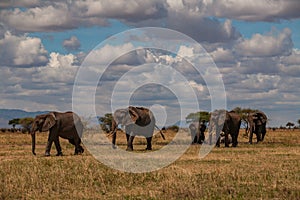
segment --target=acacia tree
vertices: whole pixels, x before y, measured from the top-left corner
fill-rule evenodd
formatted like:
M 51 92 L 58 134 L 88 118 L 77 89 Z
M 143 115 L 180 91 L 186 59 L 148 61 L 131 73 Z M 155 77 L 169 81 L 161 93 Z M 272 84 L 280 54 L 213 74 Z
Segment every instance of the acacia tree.
M 30 117 L 27 117 L 23 118 L 15 118 L 11 120 L 9 120 L 8 124 L 13 126 L 13 130 L 15 130 L 15 126 L 17 125 L 21 125 L 21 126 L 24 130 L 25 132 L 29 132 L 31 125 L 34 119 Z
M 299 129 L 300 127 L 300 119 L 297 120 L 299 121 L 297 121 L 299 125 Z
M 287 125 L 288 129 L 292 129 L 290 128 L 293 127 L 295 124 L 291 122 L 287 122 L 286 127 Z
M 21 120 L 19 118 L 15 118 L 11 120 L 9 120 L 8 125 L 12 125 L 13 129 L 14 130 L 15 130 L 15 126 L 21 123 L 19 121 Z
M 30 128 L 34 120 L 34 119 L 30 117 L 25 117 L 27 118 L 23 118 L 19 120 L 19 124 L 22 126 L 25 131 L 26 132 L 30 132 Z
M 112 113 L 106 113 L 104 117 L 99 117 L 98 120 L 100 124 L 102 130 L 108 133 L 110 131 L 111 131 L 112 118 L 113 119 Z
M 201 111 L 194 113 L 190 113 L 186 118 L 186 122 L 189 123 L 195 121 L 203 121 L 208 122 L 210 117 L 210 116 L 209 112 L 205 111 Z

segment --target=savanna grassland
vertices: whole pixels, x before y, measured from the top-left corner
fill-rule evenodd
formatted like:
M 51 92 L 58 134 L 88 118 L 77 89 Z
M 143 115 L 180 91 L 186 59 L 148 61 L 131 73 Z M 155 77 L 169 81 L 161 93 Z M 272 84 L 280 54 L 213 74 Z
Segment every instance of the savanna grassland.
M 29 134 L 15 133 L 0 133 L 0 199 L 296 199 L 300 199 L 300 130 L 290 131 L 268 131 L 264 143 L 249 145 L 246 138 L 242 137 L 244 130 L 241 130 L 238 148 L 216 148 L 203 159 L 199 159 L 198 154 L 200 146 L 196 145 L 191 146 L 184 155 L 174 163 L 164 168 L 154 172 L 136 174 L 117 171 L 106 166 L 96 160 L 86 150 L 83 155 L 73 156 L 74 148 L 66 140 L 60 139 L 64 157 L 55 157 L 56 152 L 53 144 L 51 157 L 43 157 L 47 137 L 46 133 L 37 133 L 37 156 L 31 155 L 31 138 Z M 174 133 L 166 132 L 167 141 L 163 141 L 160 137 L 155 137 L 153 141 L 154 149 L 158 149 L 165 143 L 173 137 Z M 145 139 L 136 139 L 134 148 L 145 148 Z M 118 143 L 125 147 L 125 136 L 119 135 Z

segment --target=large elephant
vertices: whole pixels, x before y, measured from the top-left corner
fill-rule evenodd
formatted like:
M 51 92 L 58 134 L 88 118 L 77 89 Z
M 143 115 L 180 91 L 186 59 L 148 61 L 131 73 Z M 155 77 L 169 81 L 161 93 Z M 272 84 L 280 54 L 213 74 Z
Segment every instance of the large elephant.
M 129 151 L 133 151 L 133 141 L 136 135 L 141 135 L 145 137 L 147 141 L 147 146 L 146 150 L 152 150 L 152 145 L 151 143 L 155 125 L 155 118 L 153 114 L 149 109 L 142 107 L 136 107 L 130 106 L 127 108 L 123 109 L 119 109 L 114 112 L 112 123 L 112 140 L 113 148 L 115 148 L 116 140 L 116 131 L 119 124 L 125 126 L 125 129 L 127 141 L 127 150 Z
M 221 131 L 223 131 L 225 135 L 225 147 L 229 147 L 229 141 L 228 137 L 230 133 L 230 135 L 232 139 L 232 147 L 236 147 L 238 143 L 238 136 L 241 123 L 241 118 L 238 114 L 233 111 L 227 112 L 229 111 L 221 110 L 217 110 L 211 113 L 211 115 L 209 125 L 209 143 L 212 144 L 212 136 L 215 131 L 216 135 L 216 146 L 220 147 L 220 139 Z
M 248 114 L 247 119 L 248 126 L 247 128 L 250 133 L 249 138 L 249 143 L 252 144 L 253 133 L 255 133 L 257 138 L 257 143 L 264 140 L 265 134 L 266 134 L 266 130 L 267 116 L 261 111 L 257 111 Z
M 75 155 L 83 153 L 84 151 L 83 147 L 80 145 L 81 141 L 80 137 L 82 136 L 83 129 L 83 125 L 81 120 L 79 116 L 72 112 L 67 112 L 63 113 L 57 112 L 49 112 L 51 113 L 36 116 L 34 120 L 31 128 L 32 144 L 32 153 L 36 156 L 35 149 L 35 135 L 36 131 L 42 132 L 49 131 L 48 141 L 46 147 L 45 156 L 50 156 L 50 152 L 52 144 L 54 141 L 57 152 L 57 156 L 62 156 L 62 151 L 59 140 L 59 137 L 70 140 L 68 141 L 75 146 Z
M 205 135 L 204 133 L 206 129 L 205 121 L 200 122 L 200 123 L 196 121 L 192 122 L 189 126 L 190 132 L 191 134 L 192 144 L 201 144 L 203 143 L 205 139 Z

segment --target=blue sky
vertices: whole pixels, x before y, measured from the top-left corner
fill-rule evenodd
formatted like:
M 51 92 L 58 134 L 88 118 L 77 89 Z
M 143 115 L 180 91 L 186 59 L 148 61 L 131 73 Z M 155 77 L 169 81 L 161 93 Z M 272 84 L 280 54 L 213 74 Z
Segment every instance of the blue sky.
M 77 29 L 70 30 L 62 32 L 52 32 L 30 33 L 29 35 L 33 37 L 38 37 L 42 39 L 44 45 L 49 52 L 56 52 L 65 54 L 69 52 L 62 45 L 63 41 L 71 37 L 72 36 L 76 36 L 81 42 L 81 47 L 77 50 L 72 52 L 79 52 L 81 51 L 86 52 L 90 51 L 97 46 L 97 44 L 104 40 L 108 37 L 126 30 L 133 28 L 135 27 L 129 26 L 117 20 L 110 19 L 111 25 L 106 27 L 80 27 Z M 278 31 L 288 27 L 293 33 L 291 37 L 295 48 L 300 49 L 300 20 L 283 20 L 280 22 L 270 23 L 272 22 L 248 22 L 237 20 L 232 20 L 232 23 L 243 36 L 245 38 L 251 38 L 253 34 L 257 33 L 262 34 L 269 32 L 274 29 Z M 215 19 L 223 22 L 227 19 L 221 18 L 215 18 Z
M 113 35 L 126 30 L 130 29 L 131 27 L 124 24 L 117 20 L 109 20 L 111 24 L 110 26 L 102 27 L 97 26 L 89 27 L 81 27 L 74 29 L 62 32 L 54 32 L 30 33 L 29 35 L 33 37 L 37 37 L 41 38 L 46 49 L 50 52 L 56 52 L 64 54 L 69 53 L 62 45 L 64 40 L 68 39 L 72 36 L 76 36 L 80 40 L 81 46 L 79 49 L 72 51 L 72 53 L 80 52 L 80 51 L 84 52 L 88 52 L 95 48 L 100 42 Z
M 276 126 L 285 125 L 287 121 L 296 122 L 300 117 L 300 49 L 300 4 L 293 0 L 265 0 L 257 2 L 237 0 L 231 1 L 222 0 L 216 1 L 181 1 L 163 0 L 141 1 L 136 0 L 120 1 L 60 1 L 17 0 L 0 2 L 0 62 L 1 98 L 0 102 L 1 108 L 16 108 L 29 111 L 46 110 L 53 110 L 64 111 L 72 109 L 72 94 L 74 82 L 81 64 L 93 49 L 96 57 L 91 57 L 91 63 L 98 63 L 98 69 L 91 69 L 91 73 L 103 70 L 101 63 L 114 56 L 146 41 L 147 37 L 142 38 L 135 36 L 125 42 L 112 45 L 103 46 L 99 49 L 94 49 L 99 44 L 111 36 L 133 28 L 152 27 L 161 27 L 177 31 L 190 37 L 202 45 L 215 62 L 222 76 L 227 96 L 227 108 L 233 110 L 236 106 L 263 110 L 269 117 L 269 126 Z M 187 63 L 171 54 L 156 50 L 140 49 L 123 55 L 107 70 L 102 82 L 103 93 L 97 93 L 96 98 L 102 100 L 97 105 L 97 109 L 103 112 L 111 112 L 109 104 L 110 100 L 110 93 L 120 78 L 132 69 L 154 62 L 168 64 L 185 76 L 197 94 L 200 109 L 210 111 L 211 107 L 211 97 L 203 77 L 199 77 Z M 142 105 L 147 102 L 147 106 L 159 105 L 169 117 L 176 116 L 174 95 L 167 91 L 160 88 L 151 88 L 144 86 L 145 91 L 140 90 L 132 95 L 137 98 L 135 103 Z M 196 52 L 196 48 L 183 46 L 177 49 L 187 55 L 192 52 Z M 177 40 L 170 35 L 164 35 L 163 38 L 171 45 Z M 177 87 L 185 92 L 180 83 Z M 159 74 L 160 71 L 153 71 L 152 74 Z M 134 86 L 127 83 L 122 83 L 129 87 Z
M 296 19 L 294 20 L 281 20 L 283 21 L 273 23 L 269 22 L 248 22 L 233 20 L 233 26 L 237 27 L 237 28 L 245 38 L 251 38 L 252 34 L 258 33 L 263 34 L 268 32 L 273 29 L 275 29 L 279 31 L 285 28 L 289 28 L 292 32 L 293 33 L 291 37 L 295 48 L 300 49 L 300 28 L 299 30 L 300 24 L 300 20 Z

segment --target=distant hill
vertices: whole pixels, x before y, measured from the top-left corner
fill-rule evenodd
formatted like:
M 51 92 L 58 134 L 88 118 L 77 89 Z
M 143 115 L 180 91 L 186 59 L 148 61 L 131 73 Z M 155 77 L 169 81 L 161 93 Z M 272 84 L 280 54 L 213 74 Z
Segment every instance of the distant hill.
M 31 112 L 27 112 L 23 110 L 15 109 L 0 109 L 0 128 L 9 128 L 12 126 L 8 125 L 8 121 L 15 118 L 36 117 L 34 116 L 47 113 L 50 111 L 43 111 Z

